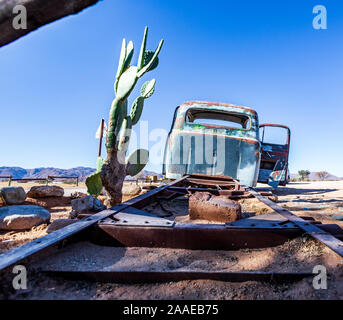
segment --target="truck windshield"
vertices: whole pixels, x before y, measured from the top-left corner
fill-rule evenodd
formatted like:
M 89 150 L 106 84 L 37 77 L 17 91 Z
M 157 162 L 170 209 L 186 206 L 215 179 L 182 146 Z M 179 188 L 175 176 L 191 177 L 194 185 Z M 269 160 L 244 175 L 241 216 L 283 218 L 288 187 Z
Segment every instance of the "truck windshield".
M 189 109 L 186 116 L 186 121 L 190 123 L 204 125 L 227 128 L 242 129 L 246 130 L 250 129 L 251 124 L 249 115 L 222 111 L 216 111 L 210 110 L 212 111 L 201 109 Z

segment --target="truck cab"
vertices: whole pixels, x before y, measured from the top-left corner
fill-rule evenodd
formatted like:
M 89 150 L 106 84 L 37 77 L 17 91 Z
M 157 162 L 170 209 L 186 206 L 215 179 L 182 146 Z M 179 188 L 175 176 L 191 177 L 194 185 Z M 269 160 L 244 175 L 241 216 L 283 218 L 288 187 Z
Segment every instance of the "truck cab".
M 259 124 L 258 116 L 255 110 L 246 107 L 223 103 L 200 101 L 189 101 L 176 108 L 171 128 L 167 138 L 164 155 L 163 167 L 162 171 L 167 179 L 178 179 L 187 174 L 194 174 L 231 177 L 247 187 L 255 187 L 257 182 L 266 183 L 275 188 L 279 185 L 285 185 L 289 180 L 288 162 L 290 141 L 290 130 L 287 126 L 275 124 Z M 266 135 L 266 130 L 273 132 L 270 136 Z M 274 138 L 281 138 L 282 142 L 276 142 Z M 277 134 L 272 131 L 277 129 L 282 131 Z
M 164 154 L 163 173 L 168 179 L 177 179 L 187 174 L 198 174 L 216 176 L 229 176 L 239 181 L 241 185 L 250 186 L 256 186 L 259 172 L 261 143 L 259 137 L 259 125 L 257 112 L 252 109 L 231 104 L 200 101 L 189 101 L 176 108 L 171 129 L 168 135 Z

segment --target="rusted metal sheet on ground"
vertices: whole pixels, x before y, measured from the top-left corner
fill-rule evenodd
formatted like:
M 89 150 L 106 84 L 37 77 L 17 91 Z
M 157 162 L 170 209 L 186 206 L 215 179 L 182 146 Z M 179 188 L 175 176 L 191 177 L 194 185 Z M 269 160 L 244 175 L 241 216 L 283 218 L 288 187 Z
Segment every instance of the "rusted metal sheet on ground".
M 108 283 L 127 283 L 131 284 L 144 283 L 159 283 L 175 281 L 194 280 L 210 280 L 230 282 L 236 282 L 257 281 L 279 283 L 289 283 L 299 281 L 307 277 L 313 277 L 313 274 L 309 272 L 287 272 L 289 273 L 271 272 L 246 271 L 244 272 L 220 272 L 216 271 L 212 272 L 206 271 L 72 271 L 50 270 L 43 270 L 42 272 L 50 276 L 59 277 L 71 280 L 84 280 Z
M 301 218 L 295 215 L 286 209 L 279 206 L 272 201 L 256 192 L 252 187 L 247 190 L 259 200 L 293 223 L 301 229 L 328 247 L 340 256 L 343 257 L 343 242 L 327 232 L 322 230 L 320 227 Z

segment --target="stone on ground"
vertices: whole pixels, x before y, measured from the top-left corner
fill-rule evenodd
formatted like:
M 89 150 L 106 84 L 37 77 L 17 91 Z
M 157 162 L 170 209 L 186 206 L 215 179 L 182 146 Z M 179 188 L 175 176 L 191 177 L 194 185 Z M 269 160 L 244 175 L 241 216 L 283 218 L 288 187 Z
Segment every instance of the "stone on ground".
M 123 196 L 135 196 L 141 193 L 142 190 L 141 187 L 135 184 L 131 184 L 127 185 L 124 185 L 122 189 L 122 192 Z
M 71 194 L 71 199 L 75 199 L 82 198 L 87 196 L 87 194 L 82 192 L 77 191 L 72 193 Z
M 74 198 L 71 202 L 73 211 L 76 213 L 82 213 L 91 211 L 94 212 L 98 212 L 106 209 L 106 206 L 101 203 L 101 201 L 94 197 L 90 195 L 87 196 L 83 198 L 75 199 Z
M 51 233 L 52 232 L 63 228 L 67 226 L 76 222 L 78 222 L 78 220 L 72 219 L 56 219 L 51 223 L 47 229 L 47 233 Z
M 0 230 L 25 230 L 30 229 L 34 226 L 44 223 L 48 223 L 50 220 L 50 212 L 42 207 L 34 205 L 14 205 L 0 208 Z
M 6 204 L 11 205 L 21 204 L 25 201 L 26 197 L 26 194 L 23 188 L 21 187 L 4 187 L 0 189 L 0 194 L 2 198 Z
M 28 197 L 33 198 L 56 197 L 62 197 L 64 194 L 64 190 L 62 187 L 58 186 L 33 186 L 29 191 L 27 194 Z

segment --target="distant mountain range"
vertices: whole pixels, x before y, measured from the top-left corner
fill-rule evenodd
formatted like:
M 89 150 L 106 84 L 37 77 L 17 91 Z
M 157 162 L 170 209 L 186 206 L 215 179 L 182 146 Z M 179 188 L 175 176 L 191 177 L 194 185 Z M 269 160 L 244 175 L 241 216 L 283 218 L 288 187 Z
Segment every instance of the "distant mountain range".
M 343 180 L 343 178 L 342 177 L 338 177 L 329 173 L 328 174 L 328 175 L 326 179 L 325 179 L 326 181 L 339 180 Z M 315 174 L 318 172 L 311 172 L 309 176 L 309 180 L 319 181 L 320 180 L 318 176 Z M 290 177 L 293 178 L 299 178 L 298 174 L 290 174 Z
M 42 168 L 26 169 L 19 167 L 0 167 L 0 176 L 11 176 L 16 179 L 29 178 L 45 178 L 49 175 L 50 176 L 78 176 L 80 181 L 85 181 L 87 177 L 95 171 L 95 168 L 85 167 L 79 167 L 68 169 L 62 169 L 50 167 L 46 168 Z M 137 177 L 144 176 L 156 176 L 159 178 L 163 176 L 159 173 L 151 171 L 144 170 L 138 174 Z M 343 180 L 343 177 L 338 177 L 329 173 L 329 174 L 326 180 Z M 309 178 L 311 180 L 321 180 L 316 176 L 316 172 L 311 172 Z M 298 174 L 290 174 L 291 178 L 298 178 Z M 128 180 L 136 178 L 127 177 Z
M 46 168 L 42 168 L 26 169 L 19 167 L 0 167 L 0 176 L 11 176 L 15 179 L 32 178 L 45 178 L 49 175 L 50 176 L 78 176 L 80 181 L 85 181 L 87 177 L 95 171 L 95 168 L 85 167 L 79 167 L 68 169 L 62 169 L 50 167 Z M 145 176 L 148 175 L 150 176 L 155 175 L 159 177 L 161 176 L 160 174 L 150 171 L 143 170 L 139 175 Z

